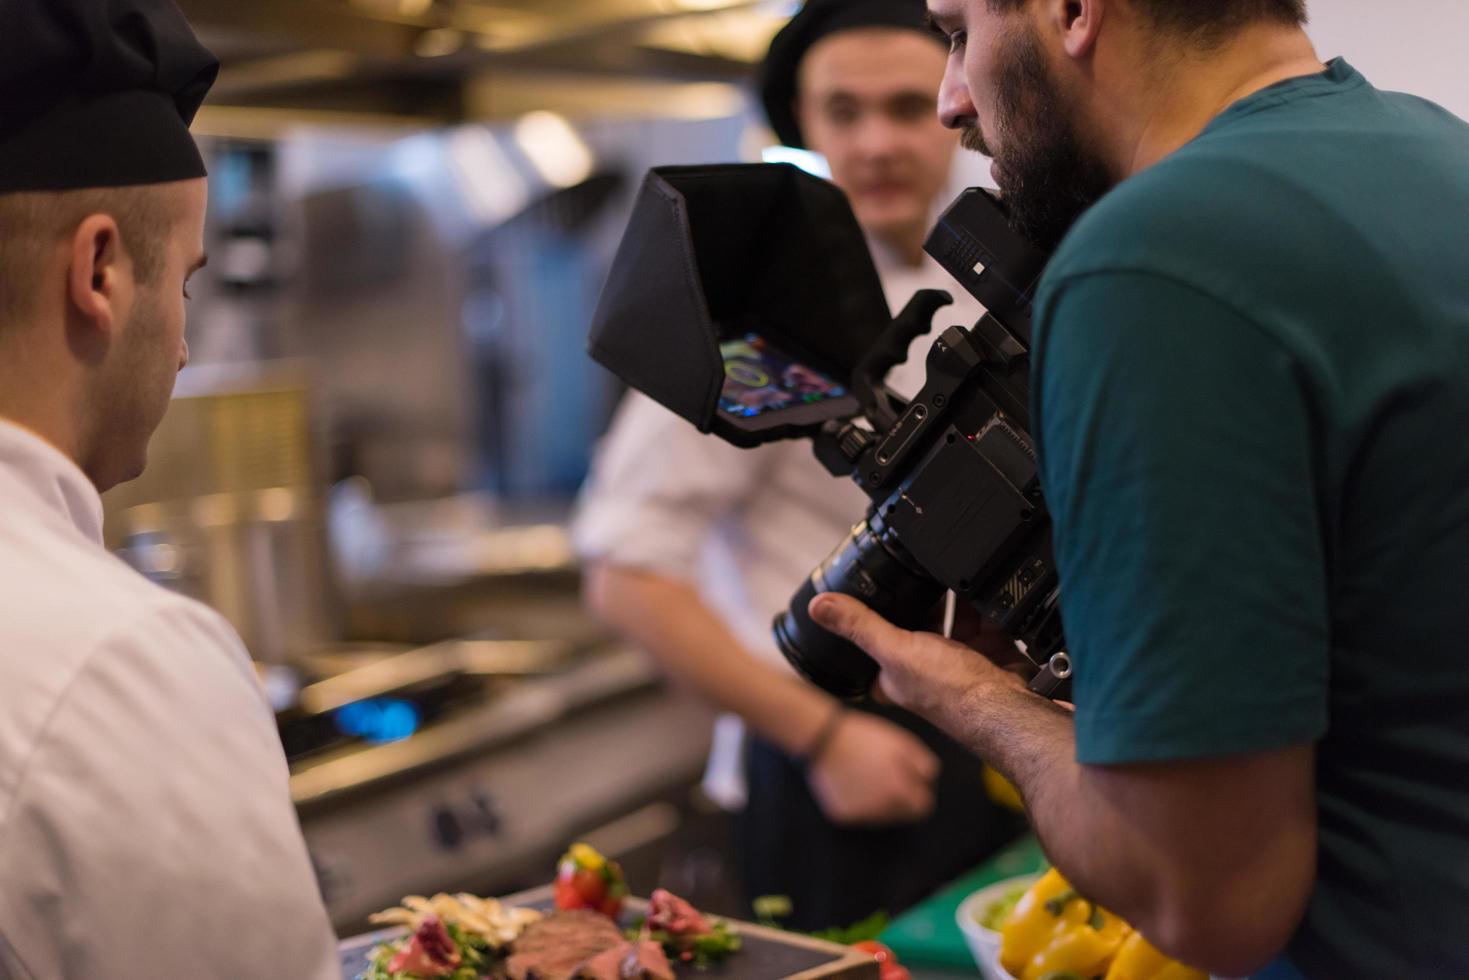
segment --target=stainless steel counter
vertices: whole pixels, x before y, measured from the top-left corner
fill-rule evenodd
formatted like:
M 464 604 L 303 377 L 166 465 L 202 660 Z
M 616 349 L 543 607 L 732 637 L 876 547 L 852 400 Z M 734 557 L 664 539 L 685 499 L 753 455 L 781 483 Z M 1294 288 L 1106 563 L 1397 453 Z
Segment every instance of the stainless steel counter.
M 677 802 L 701 774 L 712 716 L 705 706 L 666 689 L 643 654 L 624 649 L 592 657 L 560 674 L 522 681 L 483 705 L 397 743 L 366 748 L 300 767 L 290 782 L 332 920 L 342 935 L 361 931 L 368 913 L 396 904 L 404 895 L 461 890 L 494 895 L 550 879 L 556 858 L 570 842 L 611 826 L 614 851 L 640 847 L 677 829 Z

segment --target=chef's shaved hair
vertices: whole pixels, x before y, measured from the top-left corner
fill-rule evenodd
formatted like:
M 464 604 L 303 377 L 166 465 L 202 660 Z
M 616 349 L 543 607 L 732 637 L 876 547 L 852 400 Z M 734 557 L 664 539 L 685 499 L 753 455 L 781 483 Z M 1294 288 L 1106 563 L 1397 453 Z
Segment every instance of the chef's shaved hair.
M 168 194 L 163 184 L 130 187 L 89 189 L 54 192 L 22 192 L 0 195 L 0 336 L 4 335 L 9 324 L 32 315 L 39 290 L 48 287 L 43 275 L 46 262 L 56 246 L 68 240 L 87 217 L 97 214 L 111 215 L 119 227 L 122 244 L 133 263 L 135 277 L 142 285 L 156 285 L 165 269 L 170 231 L 183 214 L 175 196 Z

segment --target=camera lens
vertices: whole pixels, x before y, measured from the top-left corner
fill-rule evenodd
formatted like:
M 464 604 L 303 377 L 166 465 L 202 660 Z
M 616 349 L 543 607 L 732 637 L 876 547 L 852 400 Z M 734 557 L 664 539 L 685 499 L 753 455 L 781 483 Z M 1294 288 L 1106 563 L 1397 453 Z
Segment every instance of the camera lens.
M 772 629 L 782 654 L 805 678 L 835 696 L 847 700 L 858 700 L 869 693 L 878 673 L 878 665 L 858 647 L 818 626 L 808 615 L 809 602 L 819 593 L 836 592 L 854 596 L 891 622 L 909 630 L 932 627 L 931 617 L 945 590 L 906 559 L 898 543 L 886 539 L 875 517 L 856 526 L 826 561 L 815 570 L 792 599 L 789 609 L 777 616 Z

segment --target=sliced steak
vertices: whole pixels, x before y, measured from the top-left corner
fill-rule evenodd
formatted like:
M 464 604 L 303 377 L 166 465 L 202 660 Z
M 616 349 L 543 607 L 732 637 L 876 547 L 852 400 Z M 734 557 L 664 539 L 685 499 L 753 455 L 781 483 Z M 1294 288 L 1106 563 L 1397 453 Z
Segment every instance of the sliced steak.
M 505 968 L 511 980 L 571 980 L 580 966 L 600 954 L 623 943 L 623 937 L 614 923 L 606 917 L 590 911 L 578 910 L 557 913 L 530 925 L 515 941 Z
M 636 943 L 624 942 L 592 958 L 582 965 L 576 975 L 583 980 L 675 980 L 673 972 L 661 945 L 654 941 L 643 941 Z

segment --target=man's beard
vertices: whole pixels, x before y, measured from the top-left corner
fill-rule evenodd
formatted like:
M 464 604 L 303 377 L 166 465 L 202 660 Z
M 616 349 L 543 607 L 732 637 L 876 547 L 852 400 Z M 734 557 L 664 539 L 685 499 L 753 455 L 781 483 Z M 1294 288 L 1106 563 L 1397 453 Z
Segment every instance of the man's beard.
M 994 158 L 1003 199 L 1015 230 L 1046 252 L 1054 251 L 1076 220 L 1115 184 L 1102 161 L 1085 147 L 1074 127 L 1066 106 L 1048 72 L 1041 48 L 1033 33 L 1028 30 L 1011 41 L 1012 53 L 1000 71 L 997 105 L 998 154 L 993 154 L 977 126 L 967 127 L 962 136 L 963 147 Z

